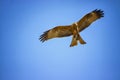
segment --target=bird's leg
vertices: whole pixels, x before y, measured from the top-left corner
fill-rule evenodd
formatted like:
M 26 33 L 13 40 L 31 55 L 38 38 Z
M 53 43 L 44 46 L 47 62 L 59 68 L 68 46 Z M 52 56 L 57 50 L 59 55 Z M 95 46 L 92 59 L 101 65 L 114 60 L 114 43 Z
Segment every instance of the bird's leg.
M 78 32 L 77 37 L 77 41 L 78 39 L 81 44 L 86 44 L 86 43 L 82 38 Z

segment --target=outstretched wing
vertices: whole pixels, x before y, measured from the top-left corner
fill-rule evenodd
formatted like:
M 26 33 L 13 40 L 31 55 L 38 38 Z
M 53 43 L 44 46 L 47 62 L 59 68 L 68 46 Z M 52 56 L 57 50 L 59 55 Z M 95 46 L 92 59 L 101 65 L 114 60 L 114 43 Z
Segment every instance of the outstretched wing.
M 104 16 L 104 15 L 103 11 L 99 10 L 98 11 L 97 9 L 85 15 L 82 19 L 75 23 L 71 25 L 65 26 L 58 26 L 45 32 L 41 35 L 39 39 L 43 42 L 49 39 L 55 38 L 58 37 L 64 37 L 72 35 L 74 32 L 76 28 L 79 33 L 81 31 L 88 27 L 91 23 L 100 18 Z
M 102 10 L 96 10 L 98 9 L 94 10 L 91 12 L 85 15 L 82 19 L 77 22 L 78 27 L 79 31 L 79 32 L 85 29 L 86 28 L 92 23 L 98 19 L 101 19 L 99 18 L 104 17 L 104 14 Z
M 71 25 L 67 25 L 69 26 L 58 26 L 54 28 L 44 32 L 40 37 L 39 39 L 43 42 L 49 39 L 55 38 L 58 37 L 64 37 L 72 35 L 72 30 L 71 32 L 72 28 L 71 30 Z

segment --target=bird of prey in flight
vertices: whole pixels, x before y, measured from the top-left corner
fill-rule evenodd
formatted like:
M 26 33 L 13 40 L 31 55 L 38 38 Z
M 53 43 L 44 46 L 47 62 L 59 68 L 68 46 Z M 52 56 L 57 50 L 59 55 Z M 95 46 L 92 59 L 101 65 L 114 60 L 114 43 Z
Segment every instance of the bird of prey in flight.
M 92 23 L 98 19 L 101 19 L 99 18 L 104 17 L 104 15 L 103 11 L 99 9 L 96 9 L 92 11 L 84 16 L 83 17 L 83 18 L 79 20 L 79 21 L 74 23 L 70 25 L 62 26 L 57 26 L 51 29 L 46 31 L 40 36 L 39 40 L 43 42 L 53 38 L 58 38 L 70 36 L 72 35 L 72 40 L 70 46 L 71 47 L 76 46 L 78 41 L 82 44 L 86 44 L 86 43 L 82 38 L 79 33 L 80 32 L 84 30 L 86 28 Z

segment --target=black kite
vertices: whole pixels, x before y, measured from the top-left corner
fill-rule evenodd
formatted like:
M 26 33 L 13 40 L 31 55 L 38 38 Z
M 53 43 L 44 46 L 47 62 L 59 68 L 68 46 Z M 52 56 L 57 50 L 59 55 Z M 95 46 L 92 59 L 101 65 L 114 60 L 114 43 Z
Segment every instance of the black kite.
M 71 45 L 70 43 L 70 47 L 77 45 L 77 41 L 78 41 L 82 44 L 86 44 L 86 43 L 82 38 L 79 33 L 80 32 L 82 31 L 90 25 L 90 24 L 98 19 L 101 19 L 99 18 L 104 17 L 104 14 L 102 10 L 96 10 L 98 9 L 94 10 L 91 12 L 87 14 L 81 19 L 77 22 L 74 23 L 70 25 L 64 26 L 57 26 L 45 32 L 41 35 L 39 39 L 43 42 L 49 39 L 60 37 L 65 37 L 73 35 Z

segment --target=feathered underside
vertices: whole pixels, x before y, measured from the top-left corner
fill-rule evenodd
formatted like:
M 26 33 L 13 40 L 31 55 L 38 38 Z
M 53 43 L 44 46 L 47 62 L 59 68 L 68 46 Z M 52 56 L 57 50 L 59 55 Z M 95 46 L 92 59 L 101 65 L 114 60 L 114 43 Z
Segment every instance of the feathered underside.
M 72 28 L 71 30 L 71 25 L 67 25 L 69 26 L 58 26 L 54 28 L 44 32 L 40 37 L 39 40 L 43 42 L 49 39 L 61 37 L 64 37 L 72 35 L 72 30 L 71 32 Z
M 79 28 L 79 32 L 80 32 L 86 28 L 91 24 L 98 19 L 101 19 L 99 18 L 104 17 L 104 14 L 102 10 L 98 10 L 97 9 L 93 10 L 93 11 L 89 13 L 84 16 L 82 16 L 84 17 L 77 22 Z
M 96 10 L 98 9 L 94 10 L 93 11 L 89 13 L 84 16 L 83 17 L 83 18 L 79 20 L 79 21 L 72 24 L 73 25 L 61 26 L 57 26 L 52 29 L 46 31 L 41 35 L 39 39 L 41 39 L 39 40 L 43 42 L 49 39 L 60 37 L 66 37 L 71 35 L 75 35 L 74 36 L 79 34 L 74 34 L 74 33 L 77 29 L 79 33 L 80 32 L 86 28 L 92 23 L 98 19 L 101 19 L 99 18 L 104 17 L 104 14 L 102 10 Z

